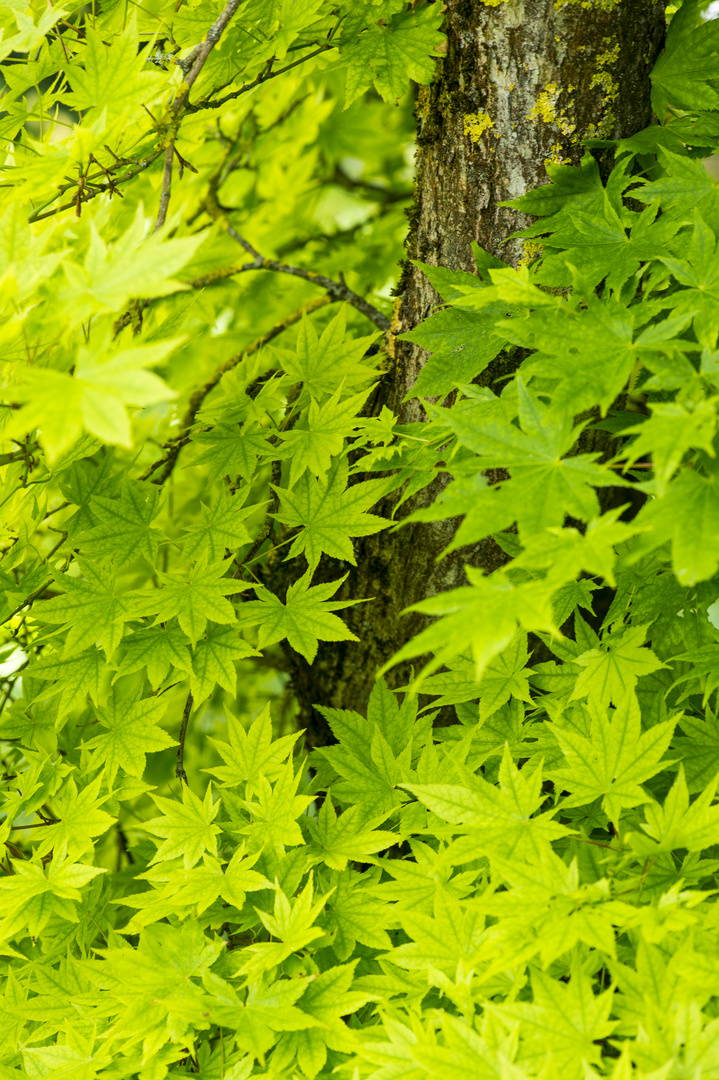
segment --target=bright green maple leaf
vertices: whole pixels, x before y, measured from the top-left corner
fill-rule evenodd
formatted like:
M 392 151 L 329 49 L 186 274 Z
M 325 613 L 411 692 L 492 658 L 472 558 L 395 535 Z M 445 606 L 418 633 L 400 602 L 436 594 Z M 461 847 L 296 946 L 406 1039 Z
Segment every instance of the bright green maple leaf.
M 719 782 L 719 773 L 691 804 L 683 769 L 681 765 L 678 774 L 672 787 L 666 795 L 663 806 L 653 801 L 644 807 L 645 822 L 641 827 L 646 836 L 639 833 L 630 834 L 629 843 L 639 854 L 651 857 L 657 852 L 685 849 L 691 852 L 699 852 L 714 845 L 719 837 L 719 806 L 713 804 Z
M 241 625 L 258 626 L 258 649 L 273 644 L 286 638 L 290 645 L 311 663 L 317 652 L 319 640 L 332 641 L 358 640 L 332 611 L 349 606 L 357 601 L 333 601 L 329 599 L 337 590 L 344 579 L 311 586 L 311 570 L 307 572 L 289 587 L 285 603 L 263 586 L 254 585 L 257 600 L 245 602 L 240 608 L 238 614 Z
M 174 276 L 193 256 L 204 241 L 202 234 L 165 240 L 161 232 L 151 234 L 150 225 L 141 202 L 130 227 L 109 247 L 100 236 L 94 224 L 90 225 L 90 243 L 83 267 L 69 260 L 62 263 L 69 285 L 59 293 L 62 301 L 73 305 L 73 315 L 78 323 L 86 316 L 101 311 L 115 312 L 125 307 L 131 298 L 167 295 L 186 288 Z M 147 348 L 156 348 L 166 343 L 160 342 Z
M 691 220 L 692 212 L 696 210 L 706 224 L 716 232 L 719 227 L 719 190 L 700 160 L 677 154 L 660 147 L 657 154 L 664 173 L 658 179 L 649 181 L 632 189 L 632 197 L 644 203 L 658 203 L 663 213 L 678 221 Z
M 234 988 L 227 986 L 217 997 L 210 1014 L 214 1022 L 232 1029 L 242 1050 L 260 1059 L 277 1041 L 277 1032 L 292 1031 L 315 1024 L 314 1020 L 294 1004 L 305 994 L 309 983 L 298 980 L 281 979 L 268 985 L 264 980 L 252 981 L 245 1000 L 241 1001 Z
M 623 434 L 638 436 L 622 452 L 631 464 L 643 457 L 651 456 L 656 494 L 660 497 L 665 495 L 668 484 L 689 448 L 699 448 L 714 457 L 713 442 L 717 424 L 715 401 L 697 402 L 692 409 L 680 403 L 653 403 L 651 416 L 640 423 L 624 429 Z
M 600 1059 L 600 1042 L 614 1030 L 617 1023 L 609 1020 L 614 995 L 613 988 L 601 993 L 596 993 L 589 978 L 575 961 L 572 966 L 571 980 L 566 983 L 536 969 L 532 971 L 533 1001 L 492 1005 L 490 1010 L 511 1024 L 519 1022 L 519 1050 L 516 1063 L 536 1073 L 547 1060 L 555 1061 L 560 1076 L 581 1076 L 585 1068 L 585 1063 L 598 1063 Z
M 305 390 L 314 398 L 318 400 L 342 387 L 346 389 L 372 379 L 375 373 L 370 365 L 361 362 L 367 349 L 376 339 L 376 335 L 360 338 L 346 336 L 346 315 L 344 305 L 319 337 L 312 322 L 306 317 L 301 321 L 295 353 L 284 349 L 275 349 L 285 371 L 295 381 L 302 382 Z
M 121 640 L 125 624 L 142 611 L 139 594 L 119 593 L 114 576 L 104 567 L 79 560 L 78 564 L 83 577 L 75 577 L 68 574 L 57 574 L 56 579 L 57 585 L 64 590 L 63 594 L 35 606 L 36 616 L 48 623 L 62 625 L 67 632 L 62 657 L 66 658 L 82 653 L 98 640 L 108 658 Z
M 516 519 L 523 538 L 553 526 L 561 526 L 567 514 L 585 521 L 600 514 L 595 487 L 616 485 L 616 477 L 609 469 L 596 463 L 597 454 L 570 454 L 578 436 L 570 413 L 548 409 L 530 394 L 519 375 L 516 380 L 519 398 L 519 428 L 507 418 L 499 418 L 494 401 L 458 410 L 444 410 L 443 417 L 455 433 L 461 443 L 482 456 L 482 464 L 488 468 L 507 468 L 513 479 L 502 486 L 500 493 L 488 489 L 484 497 L 485 501 L 509 504 L 507 508 L 512 520 Z M 466 527 L 450 546 L 448 551 L 479 538 L 476 534 L 468 535 Z
M 237 422 L 227 422 L 215 423 L 209 430 L 196 432 L 192 437 L 192 443 L 204 447 L 200 454 L 193 460 L 192 465 L 209 464 L 209 479 L 217 480 L 228 476 L 233 479 L 239 476 L 250 483 L 256 470 L 258 459 L 269 456 L 275 458 L 279 456 L 278 449 L 267 440 L 271 433 L 250 420 L 241 425 Z
M 457 831 L 466 834 L 466 839 L 455 845 L 455 858 L 463 853 L 465 860 L 472 857 L 472 851 L 521 860 L 537 856 L 554 840 L 567 835 L 566 827 L 553 820 L 557 810 L 536 814 L 545 799 L 542 789 L 542 767 L 518 769 L 513 763 L 509 749 L 505 747 L 499 773 L 499 789 L 458 764 L 465 785 L 404 785 L 426 806 L 444 820 L 460 826 Z
M 280 887 L 276 888 L 272 915 L 257 908 L 257 914 L 273 941 L 256 943 L 245 947 L 239 970 L 251 979 L 262 972 L 278 965 L 293 952 L 297 952 L 315 939 L 324 935 L 324 931 L 315 923 L 330 894 L 324 894 L 314 901 L 314 881 L 311 873 L 302 890 L 290 899 Z
M 163 533 L 150 526 L 159 511 L 159 493 L 156 485 L 133 483 L 125 480 L 119 498 L 107 498 L 97 494 L 90 500 L 90 512 L 98 524 L 83 535 L 81 541 L 82 547 L 98 557 L 109 557 L 120 567 L 132 562 L 141 554 L 153 568 Z
M 235 611 L 231 603 L 226 599 L 227 595 L 234 595 L 249 587 L 248 583 L 226 576 L 226 571 L 232 564 L 232 558 L 207 565 L 199 563 L 184 574 L 157 573 L 158 578 L 165 585 L 161 591 L 153 594 L 159 621 L 165 621 L 177 616 L 180 626 L 194 645 L 204 633 L 208 620 L 225 625 L 236 622 Z
M 105 869 L 78 863 L 59 848 L 46 866 L 39 862 L 18 859 L 13 861 L 13 873 L 0 879 L 0 913 L 3 917 L 0 932 L 0 940 L 6 941 L 26 928 L 33 937 L 37 937 L 53 916 L 75 923 L 78 918 L 75 902 L 82 899 L 81 888 L 99 874 L 106 873 Z
M 209 739 L 226 764 L 206 769 L 226 786 L 238 787 L 248 781 L 256 781 L 260 775 L 271 781 L 278 777 L 286 760 L 299 736 L 299 732 L 273 740 L 270 708 L 268 704 L 255 719 L 247 731 L 235 716 L 227 712 L 227 721 L 229 742 Z
M 470 384 L 500 352 L 505 343 L 496 329 L 497 320 L 505 313 L 506 305 L 494 304 L 480 312 L 448 307 L 432 315 L 412 331 L 402 335 L 400 339 L 412 341 L 431 353 L 421 370 L 409 396 L 443 397 L 458 385 Z
M 107 797 L 99 794 L 103 777 L 101 772 L 97 777 L 79 790 L 74 777 L 69 777 L 60 795 L 54 798 L 52 804 L 53 815 L 60 820 L 43 829 L 38 854 L 42 856 L 64 846 L 71 858 L 78 858 L 93 848 L 93 839 L 106 831 L 116 819 L 101 808 Z
M 689 242 L 685 241 L 684 258 L 662 257 L 662 261 L 683 288 L 668 298 L 676 314 L 687 314 L 693 318 L 694 329 L 701 344 L 715 348 L 719 331 L 719 316 L 716 311 L 719 300 L 719 270 L 717 266 L 717 241 L 713 231 L 695 210 L 693 231 Z M 657 412 L 657 405 L 653 405 L 652 412 Z
M 64 659 L 56 653 L 43 652 L 41 658 L 30 665 L 27 672 L 28 677 L 51 682 L 51 686 L 40 696 L 44 699 L 57 693 L 61 694 L 58 706 L 58 717 L 64 717 L 74 709 L 85 704 L 88 694 L 94 704 L 98 705 L 100 700 L 104 674 L 106 670 L 106 662 L 98 649 L 92 648 L 80 654 Z
M 434 51 L 444 39 L 439 29 L 442 17 L 431 6 L 413 11 L 397 14 L 379 24 L 371 24 L 347 47 L 342 48 L 342 61 L 347 64 L 346 108 L 373 84 L 384 101 L 394 102 L 405 93 L 407 76 L 422 84 L 430 83 L 435 67 Z
M 663 721 L 642 732 L 639 705 L 634 694 L 628 693 L 613 711 L 594 703 L 590 697 L 591 727 L 588 737 L 566 726 L 553 725 L 552 730 L 566 759 L 566 768 L 554 770 L 549 774 L 553 782 L 571 793 L 564 803 L 567 807 L 583 805 L 601 797 L 603 808 L 612 822 L 618 822 L 621 811 L 649 801 L 650 797 L 641 785 L 669 764 L 663 757 L 672 737 L 676 721 Z
M 387 491 L 387 483 L 384 479 L 364 481 L 347 486 L 348 472 L 348 461 L 343 458 L 335 461 L 324 481 L 305 474 L 293 490 L 276 489 L 281 501 L 281 510 L 273 516 L 285 525 L 303 528 L 292 544 L 288 558 L 304 552 L 311 569 L 316 567 L 323 553 L 356 564 L 351 537 L 371 535 L 388 527 L 389 521 L 366 512 Z
M 122 31 L 111 36 L 108 45 L 104 40 L 107 36 L 88 27 L 83 39 L 84 46 L 67 69 L 73 92 L 62 95 L 62 100 L 73 109 L 82 111 L 93 108 L 107 109 L 112 113 L 119 113 L 139 99 L 150 104 L 167 85 L 167 76 L 158 69 L 153 70 L 146 67 L 147 48 L 140 51 L 135 20 L 129 20 Z
M 152 797 L 164 816 L 143 822 L 143 829 L 164 839 L 151 862 L 155 863 L 164 860 L 169 860 L 182 856 L 185 869 L 193 867 L 206 850 L 214 857 L 217 853 L 217 836 L 222 830 L 213 822 L 221 804 L 214 801 L 211 782 L 202 801 L 184 783 L 182 787 L 182 802 L 159 796 Z
M 716 78 L 716 65 L 719 52 L 719 29 L 711 21 L 705 22 L 701 15 L 701 4 L 689 3 L 677 10 L 677 18 L 672 18 L 669 24 L 665 48 L 661 52 L 650 74 L 652 85 L 652 106 L 658 116 L 665 117 L 669 106 L 683 110 L 715 110 L 719 104 L 719 95 L 712 84 Z
M 190 686 L 196 706 L 209 696 L 217 685 L 221 685 L 234 696 L 236 692 L 237 675 L 235 665 L 235 661 L 260 654 L 252 646 L 241 638 L 235 627 L 210 624 L 204 637 L 199 640 L 192 651 L 192 672 Z
M 402 927 L 413 941 L 398 945 L 382 958 L 404 968 L 430 972 L 434 969 L 452 978 L 466 978 L 468 972 L 476 965 L 485 931 L 485 920 L 479 910 L 443 893 L 438 888 L 434 900 L 434 910 L 432 915 L 417 911 L 402 910 Z
M 271 888 L 273 883 L 252 868 L 260 856 L 260 852 L 247 856 L 244 844 L 240 844 L 224 870 L 219 860 L 204 852 L 201 863 L 188 869 L 178 868 L 168 869 L 168 864 L 155 865 L 141 876 L 154 886 L 149 890 L 123 897 L 117 902 L 137 910 L 124 930 L 129 933 L 137 932 L 143 927 L 173 914 L 184 917 L 190 914 L 199 915 L 221 897 L 240 912 L 244 905 L 246 893 Z
M 332 458 L 340 454 L 343 448 L 345 438 L 352 434 L 358 425 L 353 422 L 367 397 L 366 392 L 354 395 L 340 402 L 341 390 L 337 389 L 325 404 L 320 406 L 314 398 L 310 402 L 308 412 L 292 430 L 283 435 L 283 448 L 290 460 L 289 488 L 293 488 L 307 469 L 318 480 L 325 476 L 330 466 Z
M 240 801 L 249 815 L 249 823 L 240 829 L 241 834 L 250 837 L 253 849 L 267 845 L 283 853 L 284 847 L 303 845 L 305 841 L 297 820 L 313 800 L 312 796 L 297 794 L 302 771 L 295 773 L 292 759 L 281 768 L 275 783 L 271 784 L 264 775 L 254 778 L 251 787 L 253 797 Z
M 227 550 L 233 551 L 242 545 L 250 542 L 251 538 L 242 520 L 257 510 L 258 506 L 244 506 L 242 497 L 232 496 L 223 489 L 214 503 L 209 506 L 202 504 L 200 511 L 200 520 L 184 530 L 182 538 L 182 550 L 183 558 L 189 561 L 195 560 L 205 563 L 214 563 L 223 559 Z
M 348 867 L 344 871 L 334 874 L 331 879 L 333 890 L 328 899 L 321 923 L 333 937 L 332 950 L 340 961 L 347 960 L 354 950 L 357 941 L 371 949 L 386 950 L 391 948 L 392 943 L 386 929 L 394 924 L 394 915 L 391 908 L 376 897 L 375 892 L 379 875 L 379 870 L 367 870 L 361 873 Z
M 646 502 L 636 519 L 637 529 L 641 531 L 628 556 L 630 563 L 666 543 L 671 543 L 672 568 L 681 585 L 688 586 L 713 577 L 719 565 L 719 476 L 714 474 L 706 476 L 693 469 L 684 469 L 669 483 L 663 496 Z
M 146 764 L 146 754 L 162 750 L 177 744 L 158 724 L 168 708 L 163 698 L 144 698 L 120 697 L 115 690 L 107 708 L 98 710 L 97 717 L 99 724 L 107 731 L 92 738 L 87 744 L 88 749 L 94 750 L 92 761 L 95 766 L 104 766 L 109 783 L 112 784 L 119 768 L 133 777 L 142 777 Z
M 28 367 L 22 371 L 22 382 L 13 391 L 13 396 L 25 405 L 11 420 L 5 430 L 9 437 L 13 432 L 24 433 L 33 428 L 41 428 L 43 445 L 51 464 L 86 431 L 107 443 L 130 447 L 133 441 L 127 406 L 144 406 L 170 400 L 177 395 L 159 376 L 144 370 L 165 358 L 179 343 L 175 340 L 110 352 L 99 344 L 93 349 L 79 347 L 74 374 L 38 367 Z
M 115 659 L 116 671 L 113 681 L 125 675 L 131 674 L 146 667 L 148 678 L 153 689 L 157 689 L 167 676 L 172 667 L 187 675 L 191 670 L 191 657 L 188 639 L 179 626 L 175 619 L 163 624 L 143 628 L 125 636 L 121 644 L 120 657 Z
M 606 637 L 599 648 L 594 648 L 581 653 L 572 661 L 583 669 L 577 679 L 570 700 L 575 700 L 590 696 L 593 702 L 606 706 L 613 702 L 616 706 L 634 691 L 638 678 L 656 671 L 665 666 L 650 649 L 645 647 L 647 626 L 634 626 L 623 633 Z
M 316 861 L 322 861 L 333 869 L 344 870 L 349 859 L 362 862 L 363 857 L 385 849 L 398 841 L 398 834 L 374 828 L 384 820 L 385 815 L 370 821 L 365 820 L 358 805 L 351 806 L 338 816 L 328 793 L 325 797 L 316 820 L 308 819 L 308 828 L 313 841 L 309 848 Z
M 455 589 L 422 601 L 409 609 L 435 616 L 442 616 L 403 647 L 381 671 L 396 663 L 432 652 L 434 656 L 423 671 L 428 675 L 457 656 L 466 654 L 469 648 L 475 664 L 475 679 L 481 678 L 489 662 L 508 645 L 519 628 L 555 634 L 551 598 L 555 588 L 543 581 L 528 581 L 516 585 L 499 572 L 488 577 L 468 566 L 465 571 L 473 584 Z
M 327 1057 L 327 1047 L 346 1052 L 354 1040 L 354 1035 L 341 1018 L 356 1013 L 372 996 L 350 990 L 357 961 L 344 965 L 336 965 L 319 975 L 310 982 L 302 998 L 301 1010 L 308 1018 L 312 1018 L 317 1026 L 307 1026 L 284 1036 L 279 1043 L 277 1053 L 281 1060 L 288 1051 L 294 1053 L 305 1077 L 315 1077 L 325 1064 Z

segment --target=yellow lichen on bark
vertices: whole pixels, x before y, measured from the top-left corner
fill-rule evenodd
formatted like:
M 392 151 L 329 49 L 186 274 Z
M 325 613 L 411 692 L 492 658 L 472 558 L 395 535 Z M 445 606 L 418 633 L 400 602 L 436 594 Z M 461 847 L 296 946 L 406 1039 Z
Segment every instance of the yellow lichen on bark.
M 464 115 L 464 134 L 469 135 L 473 143 L 477 143 L 484 132 L 494 126 L 494 122 L 487 113 L 470 113 Z
M 569 116 L 557 109 L 557 104 L 560 94 L 559 88 L 553 83 L 549 83 L 539 95 L 535 104 L 527 118 L 532 119 L 541 119 L 545 124 L 554 123 L 565 136 L 573 134 L 576 128 L 576 124 L 570 122 Z

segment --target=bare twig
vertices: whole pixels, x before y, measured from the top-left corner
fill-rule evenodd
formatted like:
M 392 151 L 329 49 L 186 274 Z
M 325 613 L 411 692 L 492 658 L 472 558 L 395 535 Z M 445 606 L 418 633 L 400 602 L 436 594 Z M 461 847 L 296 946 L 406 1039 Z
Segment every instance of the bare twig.
M 187 698 L 184 709 L 178 743 L 176 766 L 176 777 L 181 780 L 184 784 L 188 785 L 188 779 L 184 767 L 184 746 L 190 715 L 193 703 L 193 695 L 190 693 Z
M 174 139 L 171 139 L 165 151 L 163 178 L 162 188 L 157 218 L 154 228 L 155 233 L 163 226 L 165 222 L 171 194 L 172 173 L 174 153 Z

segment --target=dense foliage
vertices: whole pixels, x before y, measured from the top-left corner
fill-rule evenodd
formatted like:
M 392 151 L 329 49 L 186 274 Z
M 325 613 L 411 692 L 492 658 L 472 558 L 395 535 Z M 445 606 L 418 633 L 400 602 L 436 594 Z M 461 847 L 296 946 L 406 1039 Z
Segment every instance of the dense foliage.
M 719 189 L 702 161 L 719 149 L 719 21 L 703 21 L 697 0 L 681 5 L 652 78 L 658 124 L 614 146 L 589 147 L 580 166 L 548 163 L 549 183 L 515 204 L 536 219 L 518 270 L 476 249 L 478 275 L 425 267 L 445 304 L 409 336 L 432 353 L 414 391 L 426 400 L 427 422 L 408 426 L 366 405 L 393 356 L 391 291 L 411 186 L 410 79 L 427 83 L 443 47 L 440 5 L 389 0 L 96 1 L 80 9 L 14 0 L 0 4 L 5 82 L 0 222 L 2 595 L 0 881 L 1 1077 L 116 1078 L 404 1078 L 714 1078 L 719 1076 L 719 571 L 719 478 L 716 453 L 719 392 Z M 304 754 L 281 655 L 288 646 L 312 663 L 321 644 L 349 638 L 333 583 L 315 573 L 324 560 L 353 564 L 353 540 L 393 525 L 372 510 L 391 489 L 409 496 L 441 473 L 452 478 L 424 519 L 461 517 L 454 549 L 493 535 L 508 556 L 504 568 L 420 605 L 435 621 L 399 657 L 432 659 L 405 695 L 378 680 L 367 712 L 323 709 L 337 743 Z M 522 349 L 518 372 L 485 389 L 473 382 L 504 349 Z M 432 728 L 437 709 L 451 706 L 457 723 Z

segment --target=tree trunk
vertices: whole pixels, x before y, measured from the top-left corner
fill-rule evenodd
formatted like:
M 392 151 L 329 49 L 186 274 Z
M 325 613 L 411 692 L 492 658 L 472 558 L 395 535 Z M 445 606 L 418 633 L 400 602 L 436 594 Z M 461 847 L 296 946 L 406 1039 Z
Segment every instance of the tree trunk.
M 486 0 L 447 0 L 446 15 L 447 52 L 430 87 L 420 88 L 416 112 L 418 125 L 417 178 L 407 246 L 408 257 L 436 265 L 473 272 L 472 241 L 515 266 L 524 253 L 522 240 L 506 238 L 530 222 L 524 215 L 498 205 L 546 182 L 545 161 L 577 163 L 582 154 L 581 139 L 618 139 L 639 131 L 651 121 L 649 75 L 664 41 L 664 3 L 656 0 Z M 359 643 L 323 643 L 313 666 L 293 656 L 293 680 L 311 741 L 323 742 L 327 732 L 312 703 L 364 710 L 377 668 L 424 625 L 419 617 L 400 616 L 402 609 L 422 598 L 466 583 L 463 567 L 468 562 L 491 571 L 501 565 L 504 556 L 491 539 L 437 562 L 435 557 L 450 541 L 457 522 L 414 524 L 356 542 L 357 565 L 343 588 L 343 596 L 375 598 L 342 614 Z M 377 407 L 387 403 L 404 421 L 423 419 L 417 402 L 402 403 L 427 356 L 418 347 L 398 341 L 394 369 L 378 390 Z M 407 261 L 398 291 L 398 333 L 407 332 L 427 317 L 441 300 L 422 273 Z M 478 380 L 487 385 L 517 364 L 511 353 L 500 356 Z M 437 493 L 427 489 L 412 505 L 427 505 Z M 394 671 L 395 686 L 407 678 L 407 668 Z

